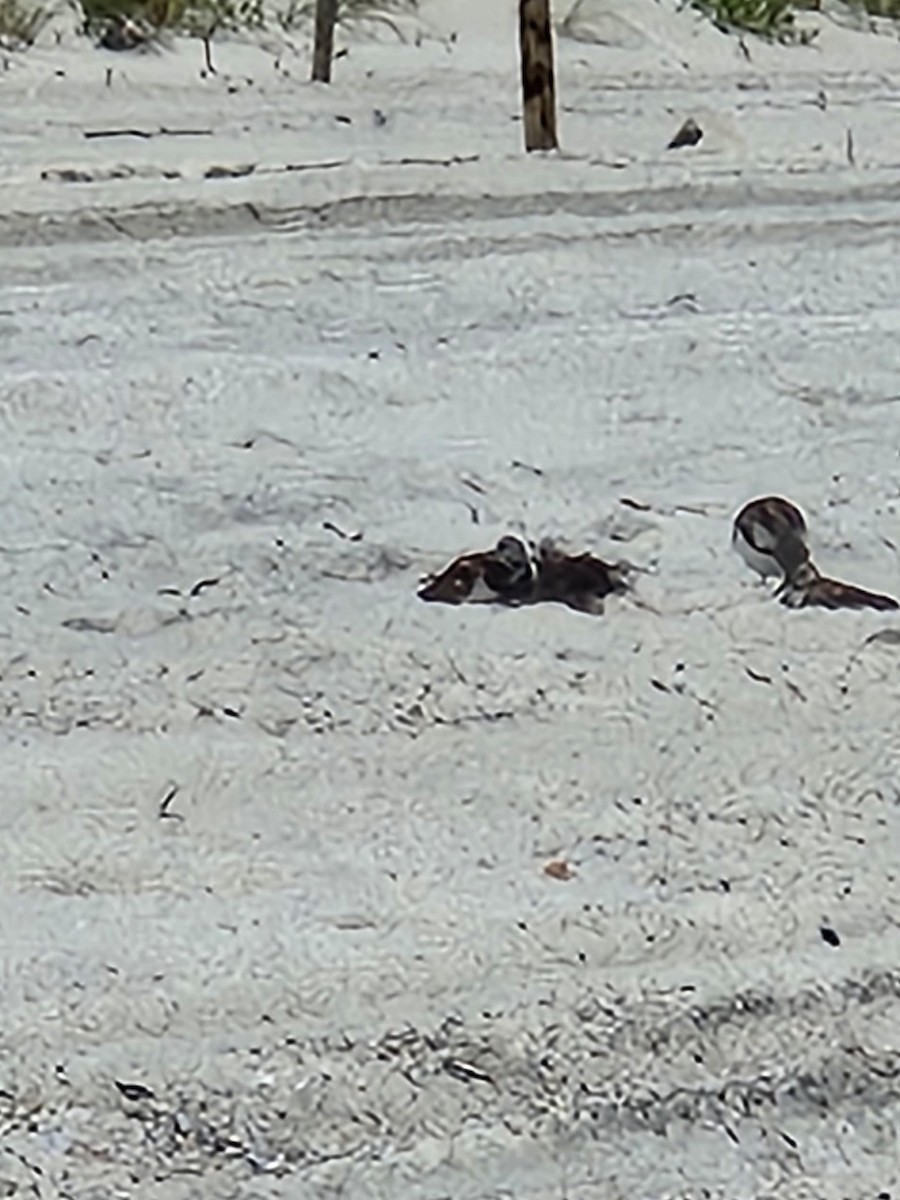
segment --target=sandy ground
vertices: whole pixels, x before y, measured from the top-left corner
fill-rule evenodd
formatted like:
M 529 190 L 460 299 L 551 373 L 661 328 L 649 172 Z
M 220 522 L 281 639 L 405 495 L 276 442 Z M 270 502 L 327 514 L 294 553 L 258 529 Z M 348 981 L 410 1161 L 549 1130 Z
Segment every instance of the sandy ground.
M 14 58 L 0 77 L 0 327 L 4 368 L 0 384 L 0 652 L 3 1006 L 0 1059 L 3 1195 L 171 1200 L 282 1197 L 858 1200 L 897 1196 L 900 1041 L 898 622 L 889 615 L 782 611 L 728 549 L 730 514 L 750 495 L 778 489 L 805 506 L 819 563 L 837 576 L 898 593 L 899 42 L 822 21 L 812 49 L 748 48 L 653 0 L 634 0 L 624 47 L 559 41 L 562 155 L 526 160 L 518 147 L 514 4 L 429 8 L 422 44 L 354 41 L 331 89 L 309 87 L 305 51 L 217 44 L 218 75 L 201 80 L 196 43 L 157 55 L 117 57 L 69 39 Z M 637 563 L 639 600 L 615 601 L 601 620 L 550 608 L 514 612 L 428 607 L 414 599 L 419 574 L 521 526 Z M 697 149 L 667 154 L 664 144 L 688 114 L 709 131 Z M 559 857 L 577 872 L 566 882 L 542 871 Z M 157 136 L 83 137 L 125 127 Z

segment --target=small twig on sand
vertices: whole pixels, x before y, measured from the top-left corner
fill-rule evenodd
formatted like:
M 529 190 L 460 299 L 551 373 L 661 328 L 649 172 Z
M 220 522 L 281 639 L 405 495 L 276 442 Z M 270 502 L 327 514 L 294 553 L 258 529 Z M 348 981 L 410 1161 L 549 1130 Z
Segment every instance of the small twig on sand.
M 332 522 L 327 520 L 322 523 L 322 528 L 337 535 L 343 540 L 348 540 L 352 542 L 357 542 L 362 540 L 363 535 L 361 531 L 357 531 L 353 533 L 348 533 Z
M 480 160 L 480 154 L 456 155 L 446 158 L 418 157 L 405 157 L 394 160 L 385 160 L 387 165 L 423 165 L 446 166 L 459 165 Z
M 170 806 L 172 802 L 181 790 L 178 784 L 172 784 L 167 790 L 159 805 L 158 813 L 159 819 L 169 819 L 184 820 L 181 815 L 170 811 Z
M 543 470 L 539 467 L 529 464 L 517 459 L 513 459 L 510 464 L 511 468 L 524 470 L 536 476 L 541 476 L 544 474 Z
M 211 136 L 213 131 L 209 129 L 172 129 L 161 127 L 155 131 L 128 128 L 101 130 L 89 130 L 83 131 L 83 138 L 90 140 L 105 138 L 128 137 L 147 139 L 159 136 Z
M 255 172 L 257 164 L 251 163 L 246 163 L 237 165 L 232 167 L 223 165 L 214 165 L 207 168 L 203 173 L 203 179 L 217 179 L 242 178 L 251 175 Z
M 258 172 L 260 174 L 287 173 L 311 170 L 322 170 L 338 168 L 349 164 L 351 159 L 301 163 L 288 163 L 281 166 L 261 167 Z
M 209 74 L 217 74 L 212 58 L 211 45 L 211 40 L 214 29 L 203 36 L 204 57 L 206 69 Z

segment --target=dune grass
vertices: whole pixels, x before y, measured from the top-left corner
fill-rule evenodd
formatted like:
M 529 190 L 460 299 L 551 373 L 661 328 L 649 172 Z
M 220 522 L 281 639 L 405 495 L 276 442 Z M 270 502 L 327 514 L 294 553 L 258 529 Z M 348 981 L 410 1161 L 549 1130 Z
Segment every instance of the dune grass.
M 419 0 L 339 0 L 338 11 L 338 22 L 347 25 L 363 23 L 378 23 L 386 25 L 403 38 L 395 18 L 404 14 L 411 14 L 418 10 Z M 316 0 L 287 0 L 287 4 L 277 11 L 277 19 L 282 28 L 287 31 L 313 22 L 315 12 Z
M 418 0 L 340 0 L 338 7 L 338 20 L 348 22 L 355 20 L 379 19 L 416 11 L 418 7 Z M 312 21 L 316 6 L 315 0 L 301 0 L 294 6 L 299 19 Z
M 77 0 L 84 15 L 84 28 L 89 32 L 99 29 L 112 20 L 127 18 L 156 32 L 185 33 L 191 35 L 207 35 L 213 30 L 246 30 L 263 29 L 276 24 L 286 31 L 311 25 L 315 11 L 315 0 Z M 381 22 L 396 29 L 395 17 L 418 10 L 418 0 L 339 0 L 338 23 Z M 21 2 L 21 0 L 0 0 L 0 4 Z
M 848 7 L 863 10 L 871 16 L 900 20 L 900 0 L 844 0 Z
M 52 8 L 34 4 L 26 0 L 0 0 L 0 48 L 8 50 L 24 49 L 32 45 L 41 31 L 55 14 Z
M 709 17 L 717 27 L 727 32 L 751 33 L 773 41 L 804 43 L 810 41 L 810 34 L 797 23 L 797 13 L 817 11 L 821 8 L 821 0 L 688 0 L 691 5 Z M 900 0 L 841 0 L 848 9 L 864 12 L 873 17 L 884 17 L 900 20 Z
M 798 40 L 799 33 L 795 20 L 795 6 L 792 0 L 692 0 L 693 6 L 711 19 L 716 26 L 726 32 L 751 33 L 772 40 L 784 42 Z

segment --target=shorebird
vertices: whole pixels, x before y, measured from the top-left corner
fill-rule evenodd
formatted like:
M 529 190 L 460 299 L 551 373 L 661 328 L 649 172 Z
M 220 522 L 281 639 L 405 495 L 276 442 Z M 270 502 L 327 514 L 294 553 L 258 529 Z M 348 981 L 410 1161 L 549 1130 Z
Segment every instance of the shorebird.
M 515 606 L 545 602 L 561 603 L 575 610 L 598 615 L 604 611 L 604 600 L 607 595 L 627 590 L 628 567 L 623 564 L 611 564 L 589 553 L 568 555 L 550 539 L 544 539 L 537 548 L 521 538 L 506 534 L 491 550 L 465 554 L 455 559 L 440 572 L 422 580 L 417 596 L 425 601 L 452 604 L 475 603 L 492 603 Z
M 533 598 L 537 577 L 537 565 L 533 548 L 523 539 L 507 534 L 491 550 L 465 554 L 453 560 L 441 571 L 422 580 L 418 595 L 424 601 L 453 604 L 474 603 L 498 603 L 513 605 L 524 603 Z
M 813 563 L 807 543 L 807 527 L 802 513 L 793 503 L 781 497 L 769 496 L 751 501 L 743 507 L 734 519 L 732 543 L 746 563 L 764 579 L 771 575 L 781 575 L 782 579 L 774 594 L 781 603 L 791 608 L 819 607 L 833 610 L 870 608 L 885 611 L 900 607 L 893 597 L 874 592 L 824 576 Z
M 765 580 L 768 576 L 787 576 L 809 560 L 806 523 L 803 514 L 792 502 L 777 496 L 766 496 L 748 502 L 734 518 L 732 533 L 732 545 L 748 566 Z

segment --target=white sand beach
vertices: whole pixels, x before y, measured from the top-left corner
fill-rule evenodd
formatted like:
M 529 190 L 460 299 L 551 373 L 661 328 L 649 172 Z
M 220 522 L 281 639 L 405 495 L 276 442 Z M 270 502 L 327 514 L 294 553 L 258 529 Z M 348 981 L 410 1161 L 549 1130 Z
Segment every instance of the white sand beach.
M 775 491 L 803 506 L 817 564 L 840 579 L 900 595 L 900 40 L 824 13 L 803 19 L 818 35 L 808 48 L 743 43 L 668 0 L 607 0 L 581 28 L 604 42 L 557 38 L 560 154 L 522 153 L 515 0 L 433 0 L 396 35 L 341 32 L 333 85 L 311 86 L 306 36 L 214 41 L 212 76 L 196 40 L 145 54 L 104 52 L 70 31 L 0 60 L 0 654 L 3 1002 L 0 1035 L 0 1195 L 37 1198 L 451 1200 L 869 1200 L 900 1195 L 900 619 L 889 614 L 784 610 L 729 547 L 731 515 L 749 497 Z M 552 535 L 639 567 L 635 591 L 593 618 L 550 605 L 518 610 L 423 605 L 415 596 L 419 576 L 511 529 Z M 665 149 L 688 116 L 705 131 L 696 148 Z M 571 864 L 568 880 L 544 872 L 554 859 Z

